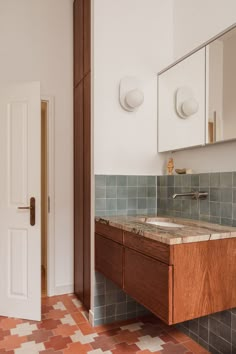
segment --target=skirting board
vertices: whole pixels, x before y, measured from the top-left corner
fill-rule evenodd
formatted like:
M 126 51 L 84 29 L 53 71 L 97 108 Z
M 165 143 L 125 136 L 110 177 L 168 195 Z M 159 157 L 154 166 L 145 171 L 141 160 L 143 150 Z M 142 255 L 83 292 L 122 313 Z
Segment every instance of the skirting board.
M 89 313 L 89 321 L 92 327 L 94 327 L 94 313 L 90 308 Z

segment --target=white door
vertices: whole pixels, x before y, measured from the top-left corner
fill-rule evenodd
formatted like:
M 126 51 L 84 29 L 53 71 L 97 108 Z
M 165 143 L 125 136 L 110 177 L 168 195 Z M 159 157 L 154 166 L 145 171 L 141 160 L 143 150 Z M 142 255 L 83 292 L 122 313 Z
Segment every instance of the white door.
M 40 84 L 36 82 L 18 84 L 0 85 L 0 315 L 5 316 L 36 320 L 41 320 L 41 242 L 40 211 L 40 178 L 41 164 L 40 141 L 41 132 L 40 93 Z M 30 198 L 35 198 L 35 225 L 31 225 L 34 210 L 18 208 L 30 206 Z

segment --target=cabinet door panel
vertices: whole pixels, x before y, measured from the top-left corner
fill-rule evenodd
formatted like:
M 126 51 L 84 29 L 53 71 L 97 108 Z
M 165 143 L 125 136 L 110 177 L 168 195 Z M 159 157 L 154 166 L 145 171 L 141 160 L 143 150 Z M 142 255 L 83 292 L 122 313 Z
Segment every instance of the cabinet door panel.
M 102 224 L 98 222 L 96 222 L 95 225 L 95 229 L 96 233 L 102 235 L 115 241 L 119 243 L 123 243 L 123 230 L 116 228 L 106 224 Z
M 174 278 L 174 323 L 177 323 L 208 315 L 212 313 L 218 312 L 236 307 L 236 293 L 232 287 L 236 282 L 236 238 L 228 239 L 177 245 L 174 246 L 174 265 L 175 269 Z
M 194 146 L 205 145 L 205 48 L 203 48 L 174 66 L 170 69 L 160 75 L 158 79 L 158 151 L 161 152 L 181 149 Z M 185 119 L 179 117 L 176 111 L 175 105 L 176 91 L 180 88 L 187 88 L 191 90 L 194 98 L 198 103 L 198 112 Z
M 124 289 L 129 295 L 133 297 L 139 302 L 168 324 L 172 324 L 172 267 L 162 263 L 150 257 L 145 256 L 135 251 L 125 248 L 124 275 Z
M 123 286 L 123 246 L 117 243 L 107 239 L 97 234 L 96 233 L 95 242 L 95 269 L 103 274 L 122 288 Z

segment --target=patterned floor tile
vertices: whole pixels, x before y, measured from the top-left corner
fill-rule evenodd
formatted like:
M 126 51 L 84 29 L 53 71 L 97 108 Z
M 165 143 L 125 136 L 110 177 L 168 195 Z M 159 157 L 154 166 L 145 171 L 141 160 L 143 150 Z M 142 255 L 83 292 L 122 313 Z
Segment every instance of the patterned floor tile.
M 121 344 L 117 344 L 116 349 L 112 350 L 112 352 L 113 354 L 130 353 L 137 353 L 137 352 L 139 349 L 136 344 L 128 345 L 130 344 L 124 343 L 119 343 Z
M 41 351 L 45 349 L 45 347 L 43 343 L 37 343 L 37 344 L 34 341 L 30 342 L 22 343 L 21 348 L 15 349 L 15 354 L 37 354 Z
M 48 330 L 43 328 L 40 329 L 38 329 L 31 334 L 33 335 L 30 335 L 27 337 L 28 341 L 35 341 L 37 343 L 43 342 L 47 342 L 51 336 L 55 335 L 52 330 Z
M 139 348 L 139 349 L 144 350 L 148 350 L 153 353 L 156 351 L 159 351 L 163 349 L 162 345 L 166 343 L 158 337 L 156 337 L 154 338 L 148 335 L 146 336 L 140 337 L 138 343 L 136 343 Z
M 55 350 L 61 350 L 65 348 L 67 348 L 68 344 L 70 344 L 72 341 L 70 337 L 65 337 L 67 338 L 60 336 L 50 337 L 49 341 L 44 343 L 46 349 L 50 349 L 51 348 Z
M 163 345 L 163 350 L 160 352 L 163 354 L 187 354 L 185 353 L 189 350 L 186 347 L 181 344 L 175 344 L 171 342 L 168 343 Z
M 27 337 L 20 337 L 17 335 L 11 335 L 9 336 L 4 338 L 0 343 L 0 351 L 1 353 L 1 349 L 10 350 L 14 350 L 19 347 L 21 346 L 21 344 L 27 341 Z
M 70 337 L 73 342 L 79 342 L 83 344 L 86 344 L 94 342 L 95 338 L 98 337 L 98 334 L 96 333 L 85 335 L 80 331 L 82 330 L 77 330 L 75 333 L 75 334 Z
M 204 354 L 208 352 L 184 334 L 173 328 L 166 325 L 154 316 L 143 317 L 137 320 L 130 319 L 126 321 L 99 326 L 92 328 L 86 318 L 87 313 L 80 301 L 73 294 L 65 295 L 42 299 L 42 322 L 21 320 L 12 318 L 0 317 L 0 353 L 5 354 L 106 354 L 116 354 L 127 353 L 148 354 L 152 353 L 159 354 Z
M 30 324 L 26 322 L 27 323 L 16 324 L 18 325 L 14 328 L 10 330 L 11 334 L 14 335 L 25 336 L 29 335 L 33 333 L 33 331 L 37 330 L 37 325 L 35 324 Z
M 61 335 L 63 337 L 71 336 L 74 335 L 78 328 L 76 325 L 72 325 L 72 326 L 68 324 L 62 324 L 57 327 L 57 328 L 53 330 L 54 335 Z

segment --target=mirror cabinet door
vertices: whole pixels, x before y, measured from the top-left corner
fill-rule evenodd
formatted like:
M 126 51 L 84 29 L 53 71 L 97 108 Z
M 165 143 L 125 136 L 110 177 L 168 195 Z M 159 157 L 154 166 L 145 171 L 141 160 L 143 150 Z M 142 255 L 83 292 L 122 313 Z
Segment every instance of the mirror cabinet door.
M 206 143 L 210 144 L 222 141 L 236 139 L 236 28 L 234 28 L 229 31 L 209 44 L 206 48 L 206 128 Z
M 189 147 L 203 145 L 205 144 L 205 47 L 204 47 L 177 64 L 168 70 L 159 75 L 158 82 L 158 151 L 160 152 L 177 150 Z

